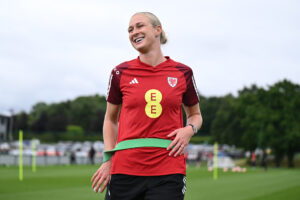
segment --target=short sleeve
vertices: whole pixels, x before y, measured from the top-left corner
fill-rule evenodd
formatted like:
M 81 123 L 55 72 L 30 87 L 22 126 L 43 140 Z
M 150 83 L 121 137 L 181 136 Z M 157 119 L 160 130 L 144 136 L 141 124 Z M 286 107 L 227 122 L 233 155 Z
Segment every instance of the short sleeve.
M 194 78 L 192 69 L 188 68 L 189 69 L 185 71 L 184 74 L 186 81 L 186 85 L 187 87 L 185 93 L 183 95 L 183 103 L 187 106 L 192 106 L 200 102 L 199 101 L 198 93 Z
M 115 68 L 114 68 L 111 73 L 109 80 L 109 82 L 107 94 L 107 102 L 109 102 L 117 105 L 122 103 L 122 94 L 120 88 L 120 80 L 121 76 L 120 71 Z

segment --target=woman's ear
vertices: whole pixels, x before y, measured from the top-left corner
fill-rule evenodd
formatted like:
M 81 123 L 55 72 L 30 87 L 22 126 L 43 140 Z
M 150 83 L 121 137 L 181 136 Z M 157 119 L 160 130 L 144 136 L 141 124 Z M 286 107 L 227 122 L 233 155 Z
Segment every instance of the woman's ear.
M 159 25 L 158 24 L 155 28 L 156 33 L 155 36 L 158 37 L 161 35 L 162 31 L 162 27 Z

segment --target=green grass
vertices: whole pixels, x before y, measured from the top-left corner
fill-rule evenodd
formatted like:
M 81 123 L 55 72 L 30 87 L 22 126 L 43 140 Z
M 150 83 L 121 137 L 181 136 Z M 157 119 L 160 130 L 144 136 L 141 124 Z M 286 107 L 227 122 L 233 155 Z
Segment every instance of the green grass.
M 300 195 L 300 169 L 270 169 L 266 172 L 259 169 L 253 170 L 249 170 L 245 173 L 219 172 L 219 180 L 212 180 L 212 173 L 203 168 L 197 169 L 190 167 L 187 174 L 187 190 L 185 200 L 200 200 L 204 199 L 215 200 L 272 200 L 280 200 L 284 199 L 293 200 L 299 199 Z M 36 173 L 33 173 L 29 167 L 24 167 L 24 179 L 21 183 L 18 179 L 18 167 L 2 167 L 0 169 L 0 200 L 51 200 L 55 199 L 60 200 L 80 200 L 87 199 L 91 200 L 95 199 L 99 200 L 104 198 L 104 194 L 96 194 L 91 190 L 90 178 L 97 168 L 97 166 L 58 166 L 38 167 Z

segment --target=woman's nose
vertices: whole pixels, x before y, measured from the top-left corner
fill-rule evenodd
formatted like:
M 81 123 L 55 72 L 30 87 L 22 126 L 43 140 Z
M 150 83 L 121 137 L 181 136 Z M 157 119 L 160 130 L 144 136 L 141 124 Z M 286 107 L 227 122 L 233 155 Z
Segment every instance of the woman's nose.
M 133 29 L 132 33 L 133 35 L 134 36 L 138 34 L 140 32 L 136 29 L 137 28 Z

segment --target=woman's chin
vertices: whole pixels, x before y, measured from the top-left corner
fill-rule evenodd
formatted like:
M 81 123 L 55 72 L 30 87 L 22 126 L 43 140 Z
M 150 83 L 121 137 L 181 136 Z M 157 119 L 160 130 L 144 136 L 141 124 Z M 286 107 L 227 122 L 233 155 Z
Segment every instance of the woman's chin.
M 144 46 L 136 46 L 135 49 L 139 52 L 143 54 L 144 54 L 148 52 L 148 48 L 147 48 Z

